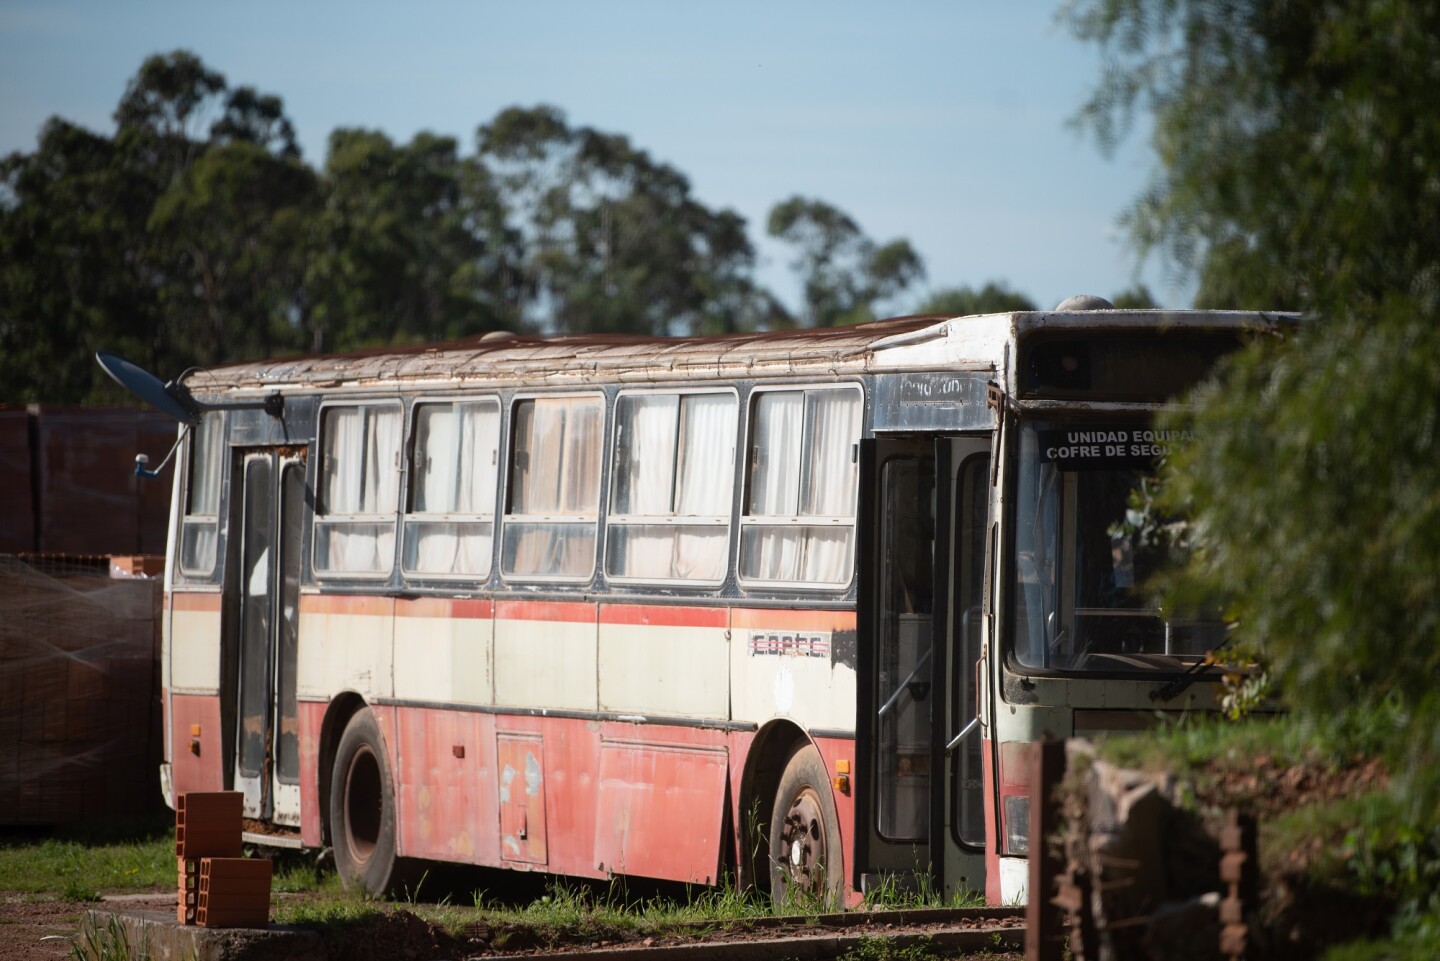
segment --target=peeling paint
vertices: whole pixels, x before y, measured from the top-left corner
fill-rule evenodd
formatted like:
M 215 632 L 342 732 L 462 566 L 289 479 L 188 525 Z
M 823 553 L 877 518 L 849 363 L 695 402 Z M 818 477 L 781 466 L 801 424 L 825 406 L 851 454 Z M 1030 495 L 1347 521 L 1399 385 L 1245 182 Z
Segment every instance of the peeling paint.
M 516 773 L 514 769 L 507 763 L 503 768 L 500 779 L 500 800 L 502 804 L 509 804 L 511 799 L 510 792 L 510 786 L 514 781 Z

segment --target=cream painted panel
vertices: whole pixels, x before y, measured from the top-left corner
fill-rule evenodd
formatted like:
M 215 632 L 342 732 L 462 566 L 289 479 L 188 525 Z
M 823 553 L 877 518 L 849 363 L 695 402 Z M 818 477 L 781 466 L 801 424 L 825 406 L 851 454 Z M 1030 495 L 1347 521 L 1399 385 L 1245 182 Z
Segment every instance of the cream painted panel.
M 471 704 L 492 704 L 495 697 L 491 674 L 492 620 L 476 618 L 431 617 L 404 616 L 395 618 L 395 697 L 400 699 Z
M 219 611 L 173 610 L 170 614 L 170 650 L 169 681 L 172 690 L 184 693 L 218 693 L 220 682 L 221 616 Z
M 495 624 L 495 661 L 494 680 L 495 704 L 502 706 L 587 711 L 598 711 L 596 626 L 594 622 L 578 622 L 507 619 L 497 617 Z
M 606 711 L 699 718 L 727 719 L 729 703 L 727 632 L 724 628 L 602 624 L 599 631 L 600 661 L 600 709 Z
M 853 731 L 855 726 L 856 675 L 853 667 L 828 656 L 819 657 L 787 654 L 752 654 L 747 631 L 736 630 L 730 646 L 731 696 L 732 720 L 761 723 L 778 716 L 791 718 L 804 728 Z
M 351 689 L 367 697 L 391 697 L 393 689 L 392 658 L 392 617 L 369 614 L 355 614 L 306 612 L 301 608 L 297 665 L 297 693 L 302 697 L 329 697 L 340 690 Z

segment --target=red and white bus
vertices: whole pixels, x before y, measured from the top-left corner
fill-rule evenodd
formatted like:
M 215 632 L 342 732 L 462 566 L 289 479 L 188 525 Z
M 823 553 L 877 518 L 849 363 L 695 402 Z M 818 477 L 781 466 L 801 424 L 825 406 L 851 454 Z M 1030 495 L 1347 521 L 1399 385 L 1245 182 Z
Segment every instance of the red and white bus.
M 1215 677 L 1191 670 L 1216 643 L 1216 624 L 1166 622 L 1138 589 L 1151 559 L 1123 528 L 1128 496 L 1168 443 L 1152 417 L 1247 337 L 1275 329 L 1276 317 L 1252 313 L 1072 310 L 898 319 L 864 326 L 692 339 L 486 337 L 444 345 L 240 364 L 188 373 L 158 400 L 186 422 L 175 484 L 164 609 L 165 792 L 242 790 L 252 841 L 334 850 L 341 876 L 374 892 L 394 888 L 418 860 L 450 861 L 594 878 L 623 875 L 809 892 L 847 902 L 881 882 L 924 876 L 932 891 L 982 890 L 992 903 L 1024 900 L 1029 798 L 1024 749 L 1038 737 L 1143 727 L 1156 713 L 1212 708 Z

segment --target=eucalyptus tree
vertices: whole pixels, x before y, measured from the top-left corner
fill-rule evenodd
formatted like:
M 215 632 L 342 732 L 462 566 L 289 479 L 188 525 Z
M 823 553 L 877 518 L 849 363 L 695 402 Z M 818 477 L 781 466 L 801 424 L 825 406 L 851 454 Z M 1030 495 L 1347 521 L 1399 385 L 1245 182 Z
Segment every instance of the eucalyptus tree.
M 753 285 L 754 252 L 740 217 L 730 211 L 713 211 L 695 198 L 684 174 L 633 145 L 625 136 L 569 124 L 564 114 L 554 107 L 508 108 L 477 130 L 477 153 L 505 200 L 508 224 L 524 251 L 520 289 L 527 294 L 522 315 L 535 328 L 555 332 L 677 334 L 702 331 L 752 329 L 775 319 L 774 301 Z
M 875 319 L 875 304 L 900 294 L 924 276 L 923 260 L 906 240 L 899 239 L 880 245 L 873 241 L 847 213 L 824 201 L 795 195 L 775 205 L 768 214 L 768 234 L 797 248 L 792 267 L 800 276 L 803 288 L 803 322 L 812 327 L 859 323 Z

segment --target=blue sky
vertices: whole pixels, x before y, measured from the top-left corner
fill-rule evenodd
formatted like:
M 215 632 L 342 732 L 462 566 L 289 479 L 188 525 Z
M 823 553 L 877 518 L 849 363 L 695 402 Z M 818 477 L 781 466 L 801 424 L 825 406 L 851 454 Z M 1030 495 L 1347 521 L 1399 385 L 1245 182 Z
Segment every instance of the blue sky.
M 33 149 L 40 126 L 53 114 L 103 133 L 128 80 L 148 54 L 188 48 L 230 82 L 282 96 L 308 163 L 322 165 L 329 131 L 344 125 L 378 129 L 403 142 L 422 129 L 453 135 L 471 152 L 476 128 L 506 106 L 548 103 L 564 109 L 570 122 L 620 134 L 689 177 L 695 194 L 712 208 L 732 208 L 745 216 L 762 257 L 761 279 L 793 304 L 796 289 L 784 249 L 762 237 L 767 210 L 793 193 L 819 198 L 849 213 L 875 241 L 908 238 L 927 264 L 925 287 L 889 306 L 896 313 L 913 307 L 927 290 L 1001 280 L 1047 307 L 1078 291 L 1110 296 L 1141 279 L 1166 306 L 1187 306 L 1194 285 L 1174 284 L 1157 261 L 1138 266 L 1115 223 L 1147 181 L 1154 157 L 1143 137 L 1132 137 L 1112 159 L 1067 125 L 1100 73 L 1099 51 L 1076 40 L 1054 19 L 1058 2 L 852 2 L 647 0 L 492 2 L 331 3 L 259 0 L 224 5 L 164 0 L 0 0 L 0 153 Z

